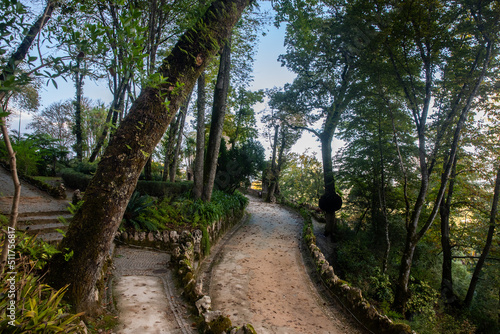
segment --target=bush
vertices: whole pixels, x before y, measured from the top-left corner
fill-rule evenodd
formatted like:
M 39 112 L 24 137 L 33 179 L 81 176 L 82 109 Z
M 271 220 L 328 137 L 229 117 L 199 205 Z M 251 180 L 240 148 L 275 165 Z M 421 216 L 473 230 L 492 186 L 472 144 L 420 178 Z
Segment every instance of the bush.
M 96 173 L 98 163 L 96 162 L 92 162 L 94 163 L 83 161 L 85 162 L 79 162 L 74 169 L 76 171 L 83 174 L 92 175 Z
M 147 219 L 148 215 L 146 212 L 146 210 L 154 205 L 154 203 L 151 197 L 147 195 L 143 195 L 141 196 L 138 192 L 134 192 L 130 199 L 124 214 L 122 226 L 125 228 L 130 228 L 141 231 L 145 230 L 150 231 L 155 231 L 164 226 L 160 224 L 153 220 Z
M 85 191 L 92 178 L 92 176 L 78 172 L 72 169 L 68 168 L 61 170 L 61 175 L 64 181 L 65 186 L 69 188 L 76 189 L 80 189 L 81 191 Z
M 240 193 L 236 192 L 232 195 L 219 191 L 214 191 L 211 202 L 204 202 L 200 200 L 195 201 L 187 197 L 172 200 L 172 198 L 167 197 L 157 200 L 154 205 L 144 208 L 139 217 L 140 219 L 145 221 L 159 229 L 171 229 L 181 226 L 189 228 L 194 228 L 205 227 L 215 221 L 220 219 L 235 210 L 242 210 L 248 203 L 248 199 Z
M 17 237 L 20 241 L 16 247 L 16 253 L 21 255 L 16 260 L 15 268 L 3 274 L 0 278 L 3 292 L 9 292 L 0 294 L 0 332 L 5 333 L 53 333 L 57 332 L 72 333 L 82 332 L 79 327 L 81 314 L 73 314 L 69 312 L 70 307 L 61 301 L 67 288 L 56 290 L 49 286 L 41 283 L 38 274 L 46 262 L 57 250 L 52 246 L 36 238 L 18 234 Z M 14 279 L 16 283 L 16 290 L 11 294 L 10 279 Z M 14 300 L 15 309 L 7 307 L 11 305 Z

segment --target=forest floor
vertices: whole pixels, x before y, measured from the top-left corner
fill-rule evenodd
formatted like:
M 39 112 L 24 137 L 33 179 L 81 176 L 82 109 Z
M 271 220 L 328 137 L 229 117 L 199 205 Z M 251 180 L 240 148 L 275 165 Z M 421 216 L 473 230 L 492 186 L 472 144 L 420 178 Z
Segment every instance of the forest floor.
M 313 333 L 322 334 L 327 333 L 336 334 L 341 333 L 358 334 L 365 332 L 350 316 L 346 315 L 341 307 L 323 293 L 319 284 L 310 278 L 311 265 L 304 254 L 303 245 L 301 241 L 302 219 L 299 215 L 279 205 L 266 203 L 254 197 L 250 197 L 250 202 L 247 210 L 251 216 L 220 242 L 220 249 L 215 251 L 207 261 L 211 264 L 207 271 L 209 279 L 204 287 L 212 298 L 212 307 L 230 316 L 233 324 L 239 326 L 250 323 L 259 334 L 276 333 Z

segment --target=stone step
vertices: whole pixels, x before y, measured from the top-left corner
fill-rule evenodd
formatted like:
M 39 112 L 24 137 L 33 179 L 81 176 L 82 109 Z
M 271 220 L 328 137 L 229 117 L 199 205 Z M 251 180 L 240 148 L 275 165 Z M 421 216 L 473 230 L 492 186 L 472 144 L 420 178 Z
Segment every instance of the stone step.
M 59 229 L 63 231 L 67 231 L 68 227 L 67 225 L 60 223 L 49 223 L 45 224 L 27 225 L 22 225 L 18 226 L 18 230 L 25 231 L 29 234 L 40 234 L 40 235 L 52 232 L 54 232 L 58 229 Z
M 50 215 L 32 216 L 26 217 L 22 217 L 18 219 L 18 225 L 28 226 L 44 224 L 59 223 L 61 222 L 59 218 L 61 217 L 65 219 L 66 223 L 67 222 L 71 221 L 72 215 L 67 213 L 66 214 Z
M 19 212 L 18 217 L 19 220 L 24 219 L 22 220 L 26 220 L 26 218 L 34 217 L 53 216 L 71 216 L 71 214 L 66 210 L 60 210 L 58 211 L 45 211 L 25 212 Z
M 57 232 L 47 232 L 49 233 L 44 233 L 37 236 L 42 240 L 43 240 L 48 243 L 53 245 L 57 245 L 63 238 L 63 236 L 61 233 Z

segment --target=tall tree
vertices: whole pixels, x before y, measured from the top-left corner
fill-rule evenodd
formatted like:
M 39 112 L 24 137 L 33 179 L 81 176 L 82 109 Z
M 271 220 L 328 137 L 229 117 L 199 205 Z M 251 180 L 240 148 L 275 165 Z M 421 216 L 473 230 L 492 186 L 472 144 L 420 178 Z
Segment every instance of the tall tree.
M 376 65 L 387 70 L 398 84 L 400 95 L 404 97 L 404 109 L 412 115 L 419 149 L 418 155 L 420 178 L 420 185 L 406 226 L 407 232 L 404 251 L 402 256 L 394 304 L 399 311 L 404 312 L 408 296 L 408 286 L 415 248 L 431 226 L 439 210 L 439 206 L 444 195 L 460 140 L 460 136 L 471 107 L 472 102 L 490 66 L 491 59 L 494 53 L 492 39 L 496 34 L 497 18 L 495 13 L 496 9 L 491 2 L 466 2 L 461 6 L 457 7 L 438 1 L 428 0 L 409 3 L 385 4 L 381 7 L 378 3 L 360 2 L 365 21 L 361 26 L 378 27 L 378 32 L 370 43 L 371 55 L 376 55 Z M 447 152 L 443 164 L 438 192 L 432 200 L 428 197 L 431 179 L 443 151 Z M 439 98 L 443 103 L 436 104 L 437 110 L 434 114 L 432 129 L 429 125 L 434 98 Z M 427 201 L 434 202 L 429 214 L 423 212 Z M 441 73 L 442 80 L 438 80 L 436 73 Z M 464 59 L 476 59 L 471 63 Z M 436 93 L 443 92 L 445 98 Z M 446 80 L 451 76 L 456 80 Z
M 68 295 L 76 309 L 94 313 L 98 310 L 98 297 L 96 283 L 99 279 L 104 262 L 109 252 L 114 235 L 121 222 L 126 205 L 134 189 L 140 174 L 147 160 L 147 155 L 152 153 L 178 109 L 194 86 L 197 79 L 209 61 L 228 39 L 243 10 L 250 4 L 247 0 L 216 0 L 211 5 L 201 19 L 181 37 L 171 53 L 163 62 L 157 73 L 156 80 L 151 81 L 137 98 L 111 140 L 92 180 L 85 193 L 83 204 L 74 217 L 66 235 L 59 246 L 62 253 L 54 256 L 49 263 L 47 281 L 57 288 L 70 283 Z M 68 261 L 64 260 L 68 250 L 73 251 L 72 256 Z
M 229 90 L 231 62 L 231 36 L 225 44 L 220 57 L 220 63 L 214 95 L 211 123 L 204 169 L 202 199 L 208 203 L 211 199 L 212 193 L 214 185 L 217 167 L 217 162 L 220 146 L 225 115 L 227 107 L 227 97 Z
M 29 78 L 24 78 L 20 80 L 15 76 L 19 74 L 17 70 L 19 65 L 25 60 L 34 41 L 52 15 L 53 12 L 56 7 L 56 2 L 49 0 L 42 14 L 31 26 L 28 30 L 22 41 L 16 49 L 2 66 L 0 76 L 0 127 L 3 135 L 3 139 L 7 148 L 10 160 L 12 177 L 15 189 L 9 221 L 8 231 L 16 229 L 21 188 L 17 172 L 15 153 L 12 148 L 6 124 L 6 116 L 9 115 L 5 112 L 8 103 L 8 99 L 12 92 L 19 89 L 24 84 L 29 83 Z M 8 14 L 15 16 L 25 14 L 25 9 L 23 5 L 18 5 L 14 2 L 7 1 L 0 4 L 6 7 L 3 18 L 7 20 L 7 24 L 3 25 L 4 29 L 8 30 L 16 20 L 11 18 Z M 0 261 L 0 273 L 3 273 L 6 263 L 9 243 L 7 241 L 8 233 L 5 233 L 3 247 Z M 4 52 L 4 44 L 0 50 Z M 9 35 L 5 34 L 5 38 Z
M 202 197 L 203 187 L 204 182 L 203 177 L 204 172 L 205 140 L 205 75 L 203 71 L 197 82 L 197 118 L 196 127 L 197 131 L 196 140 L 196 150 L 194 166 L 194 175 L 193 198 L 198 199 Z
M 342 114 L 348 109 L 349 105 L 356 95 L 355 59 L 361 54 L 361 49 L 354 44 L 358 40 L 354 27 L 343 15 L 346 9 L 346 4 L 340 1 L 328 2 L 319 2 L 295 1 L 292 6 L 288 1 L 282 1 L 278 13 L 278 20 L 289 22 L 285 39 L 287 50 L 287 54 L 280 57 L 284 65 L 297 74 L 293 84 L 285 86 L 285 93 L 289 102 L 288 109 L 302 123 L 301 128 L 317 136 L 321 143 L 324 177 L 324 195 L 319 206 L 325 208 L 326 223 L 325 234 L 334 237 L 336 220 L 335 211 L 339 209 L 342 201 L 336 190 L 332 156 L 332 145 L 333 137 Z M 320 120 L 322 125 L 320 130 L 313 128 Z

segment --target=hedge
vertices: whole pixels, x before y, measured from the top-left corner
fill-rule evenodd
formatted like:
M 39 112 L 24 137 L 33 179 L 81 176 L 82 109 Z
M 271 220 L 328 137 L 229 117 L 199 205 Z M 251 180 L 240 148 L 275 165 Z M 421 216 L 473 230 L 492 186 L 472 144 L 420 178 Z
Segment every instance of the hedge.
M 170 183 L 171 182 L 151 181 L 147 181 L 139 180 L 136 189 L 142 195 L 146 194 L 155 197 L 175 197 L 188 192 L 192 189 L 193 182 L 189 181 Z M 61 171 L 61 175 L 64 181 L 64 184 L 69 188 L 78 189 L 84 192 L 92 177 L 91 175 L 84 174 L 68 168 Z

